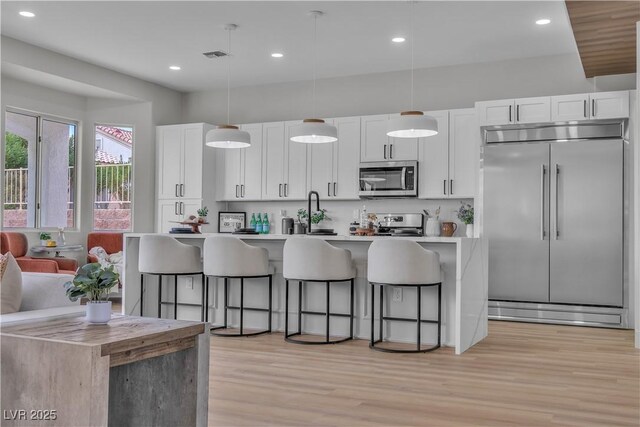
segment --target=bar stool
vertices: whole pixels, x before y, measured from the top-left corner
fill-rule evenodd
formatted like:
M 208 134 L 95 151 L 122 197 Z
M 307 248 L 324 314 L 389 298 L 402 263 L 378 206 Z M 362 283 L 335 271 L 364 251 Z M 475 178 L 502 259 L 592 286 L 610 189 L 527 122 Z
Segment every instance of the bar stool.
M 211 328 L 211 335 L 235 337 L 253 336 L 272 332 L 272 280 L 273 272 L 269 265 L 268 249 L 250 246 L 234 236 L 213 236 L 205 239 L 204 246 L 204 274 L 206 278 L 205 293 L 205 299 L 207 307 L 205 318 L 208 322 L 209 281 L 211 277 L 224 279 L 224 325 Z M 248 278 L 268 278 L 268 308 L 244 307 L 244 280 Z M 244 333 L 244 311 L 253 311 L 266 312 L 268 316 L 268 328 L 259 332 Z M 228 324 L 228 309 L 239 310 L 240 316 L 239 333 L 222 333 L 213 331 L 229 329 Z M 240 279 L 240 306 L 229 305 L 229 279 Z
M 379 351 L 401 353 L 416 353 L 433 351 L 441 346 L 441 279 L 439 254 L 425 249 L 414 241 L 395 239 L 375 240 L 371 245 L 368 252 L 368 280 L 371 286 L 371 338 L 369 347 Z M 414 287 L 417 291 L 417 318 L 415 319 L 385 316 L 383 300 L 385 286 Z M 376 345 L 384 340 L 383 331 L 384 321 L 392 321 L 415 322 L 417 329 L 416 342 L 417 350 L 404 350 L 380 347 Z M 421 310 L 421 297 L 423 287 L 430 287 L 437 286 L 438 302 L 438 313 L 437 320 L 423 320 Z M 435 323 L 437 327 L 437 345 L 422 349 L 421 342 L 421 323 Z M 375 325 L 374 318 L 375 296 L 375 284 L 379 285 L 379 339 L 375 341 Z
M 143 316 L 144 298 L 144 274 L 159 276 L 158 297 L 158 317 L 161 317 L 161 308 L 163 304 L 174 305 L 174 318 L 177 319 L 177 309 L 179 305 L 201 307 L 201 318 L 203 322 L 205 317 L 204 302 L 204 276 L 202 272 L 202 266 L 200 248 L 192 245 L 184 244 L 170 236 L 156 235 L 145 235 L 140 238 L 139 255 L 139 270 L 141 274 L 141 284 L 140 315 Z M 199 274 L 202 278 L 202 304 L 178 303 L 177 299 L 178 295 L 177 276 L 195 276 Z M 162 280 L 164 276 L 174 276 L 174 292 L 175 300 L 171 302 L 162 301 Z
M 350 251 L 334 247 L 323 240 L 311 237 L 291 237 L 286 240 L 283 251 L 283 275 L 285 279 L 285 341 L 300 344 L 313 345 L 338 343 L 353 339 L 354 291 L 354 280 L 356 273 L 353 265 Z M 303 310 L 303 284 L 308 282 L 326 282 L 326 312 Z M 315 315 L 326 316 L 325 341 L 306 341 L 291 337 L 302 335 L 302 315 Z M 330 312 L 330 285 L 335 282 L 350 282 L 350 314 Z M 290 334 L 288 321 L 289 317 L 289 280 L 298 280 L 298 331 Z M 342 317 L 348 317 L 350 322 L 350 337 L 330 341 L 330 320 L 331 316 Z

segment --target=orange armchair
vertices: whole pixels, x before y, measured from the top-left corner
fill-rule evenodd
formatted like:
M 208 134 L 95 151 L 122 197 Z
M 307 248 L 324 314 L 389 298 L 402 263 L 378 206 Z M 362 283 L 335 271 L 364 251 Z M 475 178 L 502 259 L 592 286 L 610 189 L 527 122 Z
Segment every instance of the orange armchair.
M 26 235 L 16 232 L 0 232 L 0 252 L 4 254 L 11 252 L 23 272 L 39 272 L 69 274 L 74 275 L 78 266 L 76 260 L 68 258 L 57 257 L 51 258 L 34 258 L 27 255 L 28 249 L 28 241 Z
M 95 247 L 101 247 L 110 255 L 119 252 L 123 250 L 123 233 L 117 232 L 92 232 L 88 234 L 87 241 L 87 250 L 89 251 Z M 87 262 L 91 263 L 99 261 L 94 255 L 88 254 L 87 257 Z

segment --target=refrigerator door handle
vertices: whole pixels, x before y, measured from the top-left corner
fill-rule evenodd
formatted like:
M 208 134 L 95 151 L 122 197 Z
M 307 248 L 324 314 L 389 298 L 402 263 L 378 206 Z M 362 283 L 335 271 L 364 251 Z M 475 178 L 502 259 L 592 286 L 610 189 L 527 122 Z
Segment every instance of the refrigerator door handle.
M 541 234 L 540 236 L 541 240 L 545 240 L 544 216 L 544 208 L 545 202 L 544 204 L 545 194 L 544 186 L 545 180 L 545 166 L 543 163 L 541 166 L 541 195 L 540 204 L 541 208 L 540 215 L 540 230 Z
M 554 228 L 555 226 L 554 240 L 557 240 L 560 234 L 559 229 L 559 222 L 558 224 L 559 215 L 558 211 L 559 211 L 558 203 L 559 197 L 559 176 L 560 170 L 558 164 L 555 164 L 555 211 Z

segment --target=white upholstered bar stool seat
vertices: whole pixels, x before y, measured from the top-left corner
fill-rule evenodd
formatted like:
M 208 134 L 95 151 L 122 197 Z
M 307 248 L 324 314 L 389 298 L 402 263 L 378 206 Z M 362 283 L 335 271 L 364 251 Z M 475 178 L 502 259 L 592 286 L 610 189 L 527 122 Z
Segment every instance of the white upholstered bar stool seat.
M 199 247 L 182 243 L 170 236 L 158 235 L 145 235 L 140 238 L 138 268 L 141 274 L 141 298 L 140 315 L 143 316 L 144 278 L 145 274 L 155 275 L 159 276 L 158 308 L 158 317 L 161 317 L 161 304 L 172 304 L 174 308 L 174 318 L 177 318 L 177 306 L 182 305 L 194 305 L 190 304 L 177 302 L 177 276 L 202 275 L 201 251 Z M 174 276 L 174 303 L 162 302 L 162 280 L 163 276 Z M 202 290 L 201 319 L 204 320 L 204 280 L 202 280 Z
M 438 253 L 425 249 L 415 241 L 393 238 L 377 240 L 372 243 L 368 252 L 368 280 L 371 285 L 371 307 L 374 312 L 375 303 L 375 285 L 379 285 L 379 339 L 375 340 L 375 327 L 373 312 L 371 317 L 371 336 L 370 347 L 377 350 L 391 352 L 425 352 L 434 350 L 440 347 L 441 341 L 441 285 L 442 279 L 440 262 Z M 410 319 L 388 317 L 384 315 L 384 286 L 413 287 L 417 289 L 417 319 Z M 379 347 L 375 345 L 383 341 L 383 321 L 398 321 L 415 322 L 417 326 L 417 350 L 399 350 Z M 421 316 L 421 305 L 422 287 L 437 286 L 438 304 L 438 320 L 423 320 Z M 437 345 L 427 348 L 421 346 L 421 323 L 433 323 L 437 325 Z
M 354 280 L 356 276 L 356 272 L 350 251 L 336 247 L 319 238 L 307 236 L 308 237 L 291 237 L 286 240 L 283 251 L 283 276 L 285 280 L 285 341 L 302 344 L 332 344 L 342 342 L 353 338 L 354 290 Z M 308 311 L 303 308 L 303 285 L 307 282 L 326 282 L 326 309 L 325 313 Z M 325 341 L 311 341 L 301 340 L 293 337 L 302 334 L 302 314 L 309 315 L 326 315 Z M 330 288 L 332 282 L 350 282 L 350 313 L 332 313 L 330 309 Z M 289 304 L 289 280 L 298 280 L 298 332 L 289 334 L 288 310 Z M 348 317 L 350 322 L 350 336 L 342 339 L 330 340 L 330 316 Z
M 224 279 L 224 325 L 211 328 L 211 333 L 215 335 L 232 337 L 257 335 L 271 332 L 272 326 L 272 277 L 275 269 L 269 264 L 269 254 L 267 249 L 253 246 L 247 244 L 235 236 L 216 235 L 205 239 L 203 248 L 204 254 L 203 260 L 204 272 L 206 278 L 205 297 L 207 307 L 205 317 L 208 322 L 209 280 L 212 277 Z M 268 308 L 244 307 L 244 280 L 248 278 L 268 278 Z M 244 333 L 244 314 L 245 310 L 266 312 L 268 316 L 268 328 L 257 332 Z M 229 283 L 231 279 L 239 279 L 240 285 L 240 306 L 229 305 Z M 240 316 L 239 333 L 222 332 L 229 329 L 228 320 L 228 309 L 239 309 Z

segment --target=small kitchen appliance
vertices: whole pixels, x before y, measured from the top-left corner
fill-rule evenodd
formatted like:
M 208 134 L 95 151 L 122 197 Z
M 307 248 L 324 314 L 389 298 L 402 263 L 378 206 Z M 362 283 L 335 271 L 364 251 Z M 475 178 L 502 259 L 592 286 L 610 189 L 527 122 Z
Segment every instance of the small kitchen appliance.
M 398 162 L 369 162 L 360 164 L 359 173 L 359 194 L 360 198 L 380 198 L 385 197 L 410 198 L 418 196 L 418 161 L 400 161 Z
M 394 213 L 377 213 L 378 223 L 378 236 L 412 237 L 420 237 L 424 235 L 424 215 L 421 213 L 406 213 L 402 214 Z

